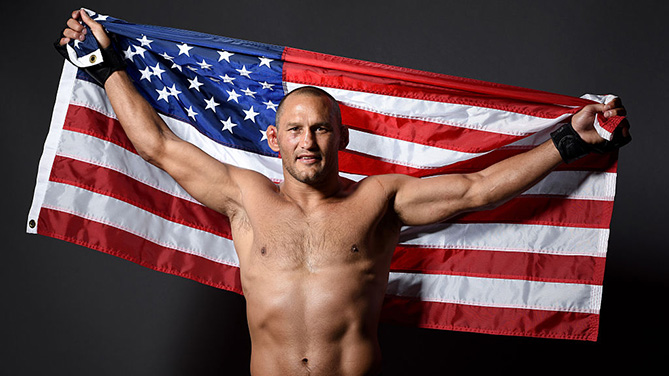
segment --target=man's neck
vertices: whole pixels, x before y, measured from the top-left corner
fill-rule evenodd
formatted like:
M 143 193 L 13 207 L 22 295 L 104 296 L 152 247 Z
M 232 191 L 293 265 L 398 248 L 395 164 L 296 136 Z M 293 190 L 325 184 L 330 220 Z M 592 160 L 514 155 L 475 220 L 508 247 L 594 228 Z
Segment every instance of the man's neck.
M 289 174 L 279 187 L 282 194 L 302 208 L 307 209 L 321 204 L 328 199 L 339 195 L 347 184 L 340 179 L 338 175 L 324 182 L 317 184 L 308 184 L 295 180 Z

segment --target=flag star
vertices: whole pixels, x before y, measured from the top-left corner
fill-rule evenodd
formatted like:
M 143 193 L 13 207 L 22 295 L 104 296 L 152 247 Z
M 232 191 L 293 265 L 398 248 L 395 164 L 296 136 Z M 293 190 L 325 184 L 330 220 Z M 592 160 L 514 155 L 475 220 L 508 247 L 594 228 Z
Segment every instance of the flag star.
M 156 90 L 159 94 L 158 101 L 162 99 L 164 99 L 167 103 L 170 94 L 167 87 L 166 86 L 161 90 L 156 89 Z
M 127 49 L 123 51 L 124 57 L 127 60 L 133 61 L 134 54 L 132 50 L 132 45 L 129 45 Z
M 219 54 L 220 55 L 218 61 L 225 60 L 229 63 L 230 62 L 229 57 L 235 54 L 223 50 L 221 51 L 217 51 Z
M 226 130 L 230 132 L 231 134 L 233 133 L 232 128 L 236 126 L 237 126 L 237 124 L 231 121 L 231 117 L 228 117 L 228 119 L 226 121 L 220 120 L 223 125 L 223 126 L 222 130 Z
M 173 84 L 173 85 L 169 90 L 170 93 L 168 93 L 178 99 L 178 95 L 183 93 L 176 88 L 176 84 Z
M 267 130 L 264 130 L 260 129 L 260 131 L 262 135 L 262 137 L 260 141 L 261 141 L 267 140 Z
M 197 75 L 193 80 L 188 79 L 188 80 L 190 84 L 189 89 L 196 89 L 199 93 L 200 89 L 198 88 L 204 84 L 198 81 Z
M 229 77 L 226 73 L 225 76 L 219 76 L 223 81 L 227 83 L 234 84 L 233 82 L 235 79 L 236 78 Z
M 240 90 L 247 96 L 250 96 L 254 98 L 255 98 L 254 94 L 257 93 L 249 89 L 248 87 L 247 89 Z
M 146 46 L 150 48 L 151 48 L 150 44 L 154 41 L 153 40 L 149 40 L 146 36 L 147 35 L 142 35 L 142 38 L 136 38 L 141 44 L 141 46 Z
M 261 85 L 263 89 L 268 89 L 273 91 L 272 86 L 273 88 L 274 84 L 272 84 L 265 82 L 260 82 L 260 86 Z
M 193 110 L 191 105 L 190 107 L 186 109 L 187 113 L 187 115 L 195 120 L 195 116 L 199 114 Z
M 240 75 L 245 76 L 248 78 L 250 78 L 250 75 L 251 71 L 248 71 L 245 66 L 244 64 L 242 68 L 243 69 L 234 69 L 239 72 Z
M 198 69 L 189 65 L 187 65 L 187 68 L 194 72 L 198 71 L 196 70 Z
M 219 105 L 219 103 L 215 102 L 214 98 L 212 95 L 211 99 L 207 100 L 205 99 L 206 106 L 205 109 L 211 109 L 215 114 L 216 112 L 216 111 L 215 107 Z
M 194 48 L 194 47 L 189 46 L 185 43 L 180 45 L 178 43 L 177 46 L 179 49 L 179 53 L 178 55 L 184 54 L 190 57 L 189 52 L 190 50 Z
M 141 55 L 142 58 L 144 58 L 144 52 L 147 50 L 139 46 L 134 46 L 135 50 L 133 53 L 133 57 L 135 55 Z
M 171 69 L 178 69 L 181 73 L 182 71 L 183 73 L 182 66 L 175 63 L 173 63 L 173 66 L 172 64 Z
M 151 75 L 152 77 L 151 67 L 147 66 L 144 70 L 140 70 L 140 72 L 142 75 L 143 76 L 139 79 L 141 80 L 145 79 L 151 82 Z
M 237 93 L 236 93 L 234 89 L 225 92 L 229 95 L 227 102 L 233 100 L 239 104 L 238 99 L 241 95 Z
M 159 63 L 157 63 L 155 67 L 151 67 L 152 71 L 153 71 L 153 75 L 155 75 L 159 77 L 159 79 L 162 79 L 161 75 L 165 72 L 165 71 L 161 69 Z
M 102 15 L 98 14 L 94 20 L 95 21 L 107 21 L 108 15 Z
M 273 59 L 271 59 L 263 57 L 258 57 L 260 61 L 259 67 L 265 65 L 269 68 L 271 68 L 270 63 L 271 61 L 272 63 Z
M 266 109 L 270 109 L 276 112 L 276 111 L 278 104 L 276 104 L 268 100 L 269 101 L 265 102 L 262 103 L 266 105 Z
M 212 65 L 208 64 L 203 58 L 202 62 L 197 62 L 198 65 L 200 65 L 201 69 L 211 69 Z
M 74 48 L 80 48 L 79 45 L 80 45 L 80 41 L 78 39 L 74 39 L 73 41 L 74 45 Z
M 161 56 L 165 59 L 171 61 L 175 58 L 169 55 L 165 52 L 164 53 L 159 56 Z
M 255 113 L 253 106 L 251 106 L 249 110 L 243 110 L 243 111 L 246 115 L 247 116 L 243 119 L 246 120 L 250 120 L 255 123 L 255 117 L 260 114 L 256 112 Z

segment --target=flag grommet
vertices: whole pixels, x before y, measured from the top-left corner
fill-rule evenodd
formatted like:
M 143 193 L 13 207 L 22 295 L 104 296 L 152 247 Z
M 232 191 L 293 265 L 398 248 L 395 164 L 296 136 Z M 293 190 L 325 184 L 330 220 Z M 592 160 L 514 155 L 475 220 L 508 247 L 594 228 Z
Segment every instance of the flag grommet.
M 31 219 L 28 224 L 30 228 L 35 228 L 36 226 L 36 221 L 32 219 Z
M 97 58 L 96 55 L 91 55 L 89 59 L 90 63 L 92 63 L 92 64 L 96 62 Z

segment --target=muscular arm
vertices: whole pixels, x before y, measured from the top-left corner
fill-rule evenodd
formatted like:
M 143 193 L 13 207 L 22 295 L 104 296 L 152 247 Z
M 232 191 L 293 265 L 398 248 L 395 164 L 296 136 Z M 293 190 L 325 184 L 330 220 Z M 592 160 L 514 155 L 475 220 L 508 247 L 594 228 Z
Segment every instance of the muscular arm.
M 500 205 L 528 189 L 543 178 L 563 161 L 551 139 L 529 151 L 499 162 L 479 172 L 468 174 L 445 175 L 422 179 L 404 176 L 395 176 L 386 179 L 386 183 L 395 194 L 394 208 L 400 219 L 405 225 L 420 225 L 438 222 L 463 212 L 482 209 L 489 209 Z M 601 112 L 607 117 L 625 114 L 625 110 L 617 99 L 607 104 L 594 104 L 585 107 L 572 118 L 573 127 L 585 142 L 595 144 L 603 141 L 592 126 L 596 113 Z M 623 127 L 623 132 L 627 133 L 628 123 Z
M 138 92 L 125 72 L 121 70 L 113 73 L 105 82 L 105 89 L 115 112 L 121 125 L 137 151 L 144 159 L 167 172 L 193 197 L 210 208 L 229 215 L 233 209 L 241 203 L 240 183 L 250 180 L 256 182 L 262 180 L 271 183 L 260 174 L 221 163 L 195 146 L 177 137 L 168 127 L 162 119 Z M 74 38 L 82 40 L 86 37 L 84 27 L 79 23 L 80 19 L 90 27 L 101 48 L 107 48 L 111 43 L 102 26 L 93 20 L 82 10 L 74 11 L 67 23 L 68 28 L 64 30 L 60 44 L 64 45 Z

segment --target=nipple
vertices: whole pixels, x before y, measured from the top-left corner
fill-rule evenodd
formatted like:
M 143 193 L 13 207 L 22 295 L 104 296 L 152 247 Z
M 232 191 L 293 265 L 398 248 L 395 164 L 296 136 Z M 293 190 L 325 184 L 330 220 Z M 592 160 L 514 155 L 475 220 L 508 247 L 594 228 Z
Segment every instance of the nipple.
M 351 248 L 351 251 L 355 253 L 359 252 L 359 250 L 357 246 L 355 245 L 354 244 Z
M 262 247 L 260 251 L 261 255 L 266 255 L 267 253 L 267 251 L 265 247 Z

